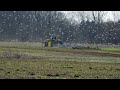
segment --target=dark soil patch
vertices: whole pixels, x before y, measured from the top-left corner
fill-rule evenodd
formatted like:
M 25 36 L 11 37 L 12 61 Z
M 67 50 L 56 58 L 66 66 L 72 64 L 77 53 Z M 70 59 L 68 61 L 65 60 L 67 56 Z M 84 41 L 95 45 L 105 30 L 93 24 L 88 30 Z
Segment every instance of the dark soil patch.
M 1 68 L 0 70 L 2 71 L 5 70 Z
M 92 67 L 89 67 L 89 69 L 92 69 Z
M 75 49 L 72 50 L 68 51 L 70 50 L 66 51 L 68 50 L 64 51 L 59 50 L 61 51 L 57 50 L 59 51 L 55 51 L 55 52 L 59 52 L 63 53 L 62 52 L 66 53 L 79 54 L 85 55 L 83 54 L 89 55 L 102 56 L 107 56 L 116 57 L 120 57 L 120 54 L 114 53 L 104 52 L 99 50 L 91 51 L 89 49 L 87 50 L 73 50 Z
M 73 66 L 65 66 L 67 67 L 62 67 L 65 68 L 73 68 Z
M 35 75 L 35 73 L 33 72 L 29 72 L 29 75 Z
M 17 71 L 21 71 L 18 69 L 14 70 Z
M 114 54 L 116 53 L 112 54 L 114 53 L 110 53 L 98 52 L 91 52 L 88 54 L 99 56 L 107 56 L 116 57 L 120 57 L 120 54 Z
M 9 74 L 11 72 L 6 72 Z
M 47 74 L 47 76 L 51 76 L 52 77 L 57 76 L 61 76 L 58 74 Z
M 105 56 L 116 57 L 120 57 L 120 54 L 111 53 L 99 52 L 91 52 L 93 51 L 89 52 L 85 51 L 81 52 L 76 51 L 75 53 L 74 51 L 70 53 L 79 54 L 85 54 L 98 56 Z
M 120 69 L 115 69 L 118 71 L 120 71 Z
M 78 77 L 80 76 L 75 74 L 74 77 Z
M 98 76 L 95 78 L 100 78 Z

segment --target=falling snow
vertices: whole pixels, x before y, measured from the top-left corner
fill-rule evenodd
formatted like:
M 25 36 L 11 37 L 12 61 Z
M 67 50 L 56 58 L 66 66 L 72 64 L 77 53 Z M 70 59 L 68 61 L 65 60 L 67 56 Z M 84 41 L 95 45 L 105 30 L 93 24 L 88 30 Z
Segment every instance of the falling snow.
M 120 24 L 119 26 L 120 21 L 116 22 L 114 22 L 110 20 L 107 22 L 99 23 L 95 23 L 95 21 L 92 22 L 88 20 L 83 21 L 79 20 L 82 17 L 78 16 L 82 11 L 77 13 L 80 13 L 78 14 L 74 14 L 78 12 L 72 12 L 72 13 L 65 11 L 67 12 L 59 12 L 58 10 L 57 15 L 55 11 L 48 12 L 50 11 L 5 11 L 7 12 L 0 11 L 0 40 L 4 40 L 8 39 L 12 40 L 13 39 L 20 41 L 26 41 L 28 42 L 29 40 L 34 41 L 38 41 L 38 43 L 40 39 L 45 40 L 45 39 L 49 39 L 50 35 L 55 34 L 59 37 L 62 37 L 62 40 L 65 42 L 71 42 L 86 43 L 84 42 L 92 43 L 90 42 L 97 43 L 105 43 L 103 42 L 109 43 L 113 43 L 115 44 L 120 43 Z M 85 16 L 88 14 L 88 15 L 92 15 L 87 12 Z M 92 20 L 90 16 L 86 18 L 88 18 Z

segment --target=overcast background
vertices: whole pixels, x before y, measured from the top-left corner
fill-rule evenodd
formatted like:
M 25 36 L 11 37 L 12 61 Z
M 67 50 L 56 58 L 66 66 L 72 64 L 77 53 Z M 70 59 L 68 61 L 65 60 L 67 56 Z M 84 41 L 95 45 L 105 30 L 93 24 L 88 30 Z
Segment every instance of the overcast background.
M 99 44 L 106 44 L 110 43 L 115 44 L 120 44 L 120 12 L 118 11 L 0 11 L 0 41 L 4 41 L 27 42 L 42 42 L 46 40 L 46 39 L 50 39 L 51 35 L 53 35 L 54 34 L 64 42 L 71 43 L 80 43 Z

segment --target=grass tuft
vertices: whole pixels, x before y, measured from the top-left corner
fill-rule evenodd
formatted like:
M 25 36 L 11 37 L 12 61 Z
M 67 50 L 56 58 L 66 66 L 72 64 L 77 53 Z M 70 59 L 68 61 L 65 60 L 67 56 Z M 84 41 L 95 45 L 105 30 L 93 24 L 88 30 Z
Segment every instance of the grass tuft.
M 5 51 L 1 53 L 0 57 L 10 59 L 31 59 L 33 57 L 28 54 L 20 52 L 14 52 L 10 50 L 6 51 Z

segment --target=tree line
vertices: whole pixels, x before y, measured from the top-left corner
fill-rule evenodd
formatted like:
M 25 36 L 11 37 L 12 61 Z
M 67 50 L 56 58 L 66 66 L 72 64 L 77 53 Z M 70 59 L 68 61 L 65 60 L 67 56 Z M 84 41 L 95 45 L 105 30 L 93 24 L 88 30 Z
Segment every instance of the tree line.
M 0 11 L 0 41 L 11 41 L 30 42 L 40 42 L 46 40 L 44 39 L 49 39 L 52 34 L 56 34 L 59 38 L 63 40 L 63 42 L 80 43 L 87 43 L 94 44 L 92 43 L 101 44 L 106 44 L 110 43 L 115 44 L 119 44 L 120 42 L 120 20 L 116 21 L 111 21 L 103 22 L 104 18 L 105 18 L 106 12 L 99 11 L 95 12 L 95 11 L 88 12 L 82 11 L 77 13 L 76 15 L 78 15 L 80 19 L 80 23 L 77 24 L 72 21 L 72 19 L 67 19 L 65 15 L 61 12 L 57 11 Z

